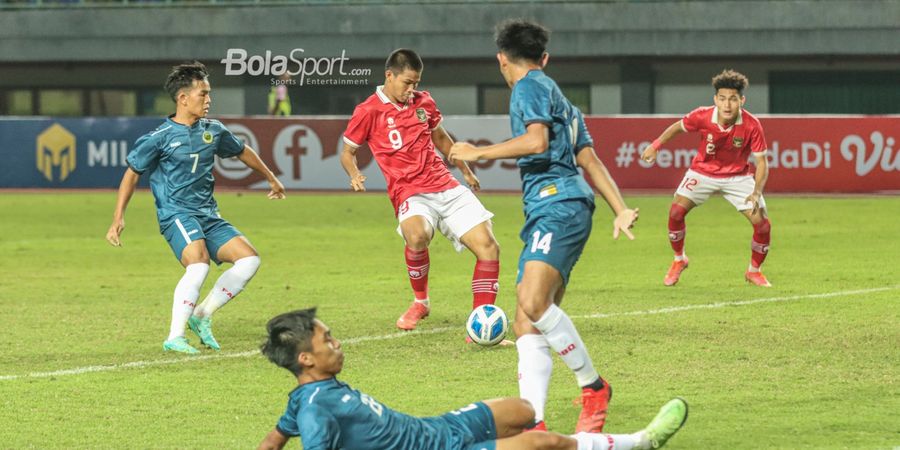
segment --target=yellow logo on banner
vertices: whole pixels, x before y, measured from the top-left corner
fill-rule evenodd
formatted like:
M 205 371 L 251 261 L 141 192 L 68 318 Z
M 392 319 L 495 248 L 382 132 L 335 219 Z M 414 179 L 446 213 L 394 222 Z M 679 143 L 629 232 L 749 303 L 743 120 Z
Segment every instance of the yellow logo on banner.
M 36 137 L 36 167 L 48 181 L 53 181 L 53 167 L 59 167 L 59 182 L 64 180 L 76 169 L 76 139 L 74 135 L 59 124 L 53 124 Z

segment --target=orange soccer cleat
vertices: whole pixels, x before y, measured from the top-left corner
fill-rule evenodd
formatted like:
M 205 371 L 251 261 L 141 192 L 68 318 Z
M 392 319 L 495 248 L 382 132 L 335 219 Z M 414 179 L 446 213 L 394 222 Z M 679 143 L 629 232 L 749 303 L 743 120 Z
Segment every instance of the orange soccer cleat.
M 687 257 L 680 261 L 674 260 L 666 275 L 664 281 L 664 285 L 668 286 L 672 286 L 676 284 L 679 280 L 681 273 L 689 266 L 689 261 Z
M 745 274 L 745 278 L 747 282 L 751 283 L 757 286 L 766 287 L 772 287 L 771 284 L 761 272 L 753 272 L 747 271 Z
M 430 312 L 430 308 L 422 303 L 415 300 L 405 313 L 397 320 L 396 325 L 399 329 L 410 331 L 415 329 L 419 321 L 427 317 Z
M 594 390 L 588 387 L 583 388 L 581 398 L 582 410 L 576 428 L 575 433 L 585 432 L 588 433 L 601 433 L 606 422 L 608 405 L 612 395 L 612 389 L 608 382 L 604 382 L 604 387 L 599 390 Z
M 524 429 L 523 432 L 548 432 L 545 422 L 542 420 L 536 423 L 533 427 L 527 428 Z

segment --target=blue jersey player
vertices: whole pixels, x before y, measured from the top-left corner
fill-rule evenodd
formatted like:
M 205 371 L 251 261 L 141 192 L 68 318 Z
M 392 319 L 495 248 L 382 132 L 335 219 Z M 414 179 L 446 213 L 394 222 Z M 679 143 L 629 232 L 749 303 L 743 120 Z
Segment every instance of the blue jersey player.
M 343 367 L 344 357 L 340 341 L 333 336 L 328 326 L 315 317 L 316 309 L 289 312 L 275 317 L 267 325 L 268 337 L 261 350 L 270 361 L 292 372 L 299 384 L 289 395 L 288 406 L 275 428 L 263 439 L 258 448 L 262 450 L 282 449 L 292 437 L 300 437 L 304 450 L 619 450 L 659 448 L 686 422 L 688 404 L 679 397 L 668 402 L 647 428 L 636 433 L 621 435 L 582 433 L 572 436 L 550 433 L 523 433 L 524 427 L 534 424 L 534 412 L 527 400 L 516 398 L 497 399 L 474 403 L 441 416 L 418 418 L 395 411 L 369 396 L 336 379 Z
M 219 121 L 206 119 L 211 102 L 210 89 L 207 70 L 200 62 L 175 66 L 167 79 L 165 88 L 176 104 L 176 112 L 155 130 L 139 138 L 127 158 L 128 167 L 120 184 L 114 218 L 105 238 L 114 246 L 121 246 L 120 238 L 125 226 L 124 218 L 126 209 L 141 175 L 149 174 L 160 230 L 177 258 L 185 268 L 185 272 L 175 288 L 169 337 L 164 341 L 163 350 L 194 354 L 199 352 L 185 338 L 185 324 L 197 335 L 203 344 L 215 350 L 220 348 L 211 331 L 211 315 L 240 292 L 257 271 L 260 261 L 257 251 L 239 231 L 219 215 L 217 204 L 213 197 L 214 179 L 212 174 L 215 157 L 226 158 L 234 157 L 267 178 L 271 188 L 269 199 L 284 199 L 284 188 L 254 150 L 246 146 Z M 197 306 L 200 291 L 209 271 L 210 258 L 217 263 L 228 262 L 234 265 L 222 274 L 204 301 Z
M 518 305 L 514 327 L 518 340 L 520 394 L 535 407 L 538 429 L 547 429 L 542 421 L 552 367 L 551 348 L 574 373 L 582 391 L 582 409 L 576 431 L 600 432 L 605 422 L 611 389 L 595 369 L 583 342 L 569 317 L 559 308 L 570 274 L 590 235 L 595 194 L 577 169 L 582 168 L 615 214 L 613 237 L 617 239 L 621 231 L 633 240 L 630 230 L 638 216 L 638 209 L 628 209 L 616 185 L 595 153 L 581 113 L 565 97 L 556 83 L 542 71 L 549 57 L 545 50 L 550 34 L 543 26 L 523 20 L 503 22 L 497 28 L 496 39 L 500 71 L 511 89 L 510 116 L 513 138 L 500 144 L 478 147 L 465 143 L 457 143 L 451 150 L 450 161 L 469 161 L 515 158 L 522 177 L 525 220 L 520 236 L 525 244 L 520 257 L 517 284 Z

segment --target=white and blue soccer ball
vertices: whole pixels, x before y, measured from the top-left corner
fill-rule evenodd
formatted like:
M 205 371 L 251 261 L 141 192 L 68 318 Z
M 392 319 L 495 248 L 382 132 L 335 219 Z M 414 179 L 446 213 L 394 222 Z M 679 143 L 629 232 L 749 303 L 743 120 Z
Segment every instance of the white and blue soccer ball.
M 492 346 L 501 342 L 508 332 L 509 324 L 507 316 L 502 309 L 495 305 L 486 304 L 475 308 L 470 314 L 466 323 L 466 330 L 469 337 L 476 343 L 482 346 Z

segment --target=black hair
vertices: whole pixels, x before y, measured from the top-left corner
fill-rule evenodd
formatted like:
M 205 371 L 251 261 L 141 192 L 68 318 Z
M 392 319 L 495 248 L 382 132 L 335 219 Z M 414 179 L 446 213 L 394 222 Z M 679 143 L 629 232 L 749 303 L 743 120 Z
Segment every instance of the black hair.
M 391 70 L 396 76 L 407 69 L 410 69 L 416 72 L 421 72 L 423 68 L 423 62 L 417 53 L 409 49 L 401 48 L 393 51 L 388 57 L 385 63 L 385 70 Z
M 749 86 L 748 78 L 744 75 L 731 69 L 727 69 L 712 78 L 712 84 L 717 94 L 719 89 L 734 89 L 741 95 L 743 95 L 743 91 Z
M 497 25 L 495 31 L 495 41 L 499 50 L 509 58 L 514 61 L 526 60 L 535 63 L 540 62 L 546 50 L 550 35 L 550 31 L 541 25 L 524 19 L 509 19 Z
M 177 101 L 178 93 L 185 88 L 190 88 L 193 84 L 194 80 L 205 80 L 209 75 L 205 66 L 196 60 L 190 63 L 184 63 L 173 67 L 171 72 L 168 76 L 164 87 L 174 102 Z
M 267 324 L 268 339 L 260 347 L 261 352 L 273 363 L 290 371 L 296 376 L 300 375 L 303 369 L 298 361 L 298 357 L 301 352 L 313 350 L 311 342 L 315 329 L 316 307 L 303 310 L 297 310 L 279 315 L 271 319 Z

